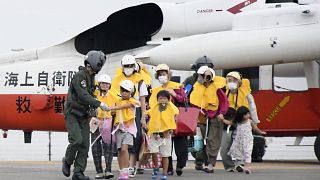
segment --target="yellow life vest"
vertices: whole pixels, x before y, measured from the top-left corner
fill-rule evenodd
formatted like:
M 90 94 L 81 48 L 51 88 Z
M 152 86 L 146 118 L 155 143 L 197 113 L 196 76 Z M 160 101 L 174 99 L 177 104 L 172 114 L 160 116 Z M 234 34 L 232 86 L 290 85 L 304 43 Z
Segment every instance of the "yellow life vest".
M 115 94 L 110 92 L 110 89 L 107 94 L 107 95 L 104 96 L 100 91 L 101 90 L 96 90 L 94 93 L 97 100 L 104 103 L 110 107 L 115 105 L 114 104 L 118 101 L 120 97 L 116 96 Z M 107 118 L 111 118 L 111 111 L 104 111 L 100 108 L 98 108 L 98 116 L 96 116 L 100 119 Z
M 135 111 L 130 108 L 126 108 L 121 110 L 116 110 L 116 117 L 114 121 L 114 125 L 120 123 L 120 116 L 122 116 L 122 121 L 125 125 L 129 125 L 134 122 L 135 116 Z M 121 106 L 130 103 L 134 106 L 137 106 L 141 104 L 133 98 L 128 99 L 130 100 L 126 100 L 120 99 L 116 102 L 116 106 Z M 121 113 L 123 114 L 120 114 Z
M 143 65 L 141 70 L 138 72 L 137 73 L 141 75 L 142 78 L 147 86 L 151 86 L 152 78 L 152 76 L 148 69 Z M 116 76 L 122 74 L 122 68 L 118 68 L 116 71 Z
M 148 69 L 144 66 L 143 67 L 139 72 L 136 73 L 140 74 L 143 80 L 147 86 L 151 86 L 152 78 L 151 74 Z M 116 75 L 114 76 L 117 76 L 123 74 L 122 69 L 123 68 L 118 68 L 116 71 Z
M 151 86 L 152 78 L 152 77 L 148 69 L 146 68 L 142 68 L 144 69 L 141 69 L 139 73 L 142 77 L 147 86 Z
M 250 94 L 251 93 L 250 82 L 248 79 L 242 79 L 242 83 L 240 87 L 239 87 L 237 92 L 233 94 L 230 91 L 227 85 L 226 90 L 226 94 L 228 98 L 229 106 L 230 107 L 235 108 L 233 109 L 238 109 L 239 107 L 244 106 L 250 109 L 249 103 L 247 99 L 248 94 Z M 237 102 L 237 106 L 236 104 Z
M 117 72 L 115 73 L 117 73 L 112 82 L 112 86 L 110 87 L 114 88 L 115 91 L 120 94 L 120 83 L 124 80 L 128 80 L 132 81 L 135 86 L 136 91 L 134 97 L 137 97 L 139 95 L 139 91 L 137 86 L 140 81 L 143 80 L 142 76 L 140 74 L 136 73 L 132 74 L 130 77 L 126 77 L 122 72 L 122 69 L 120 74 L 118 71 L 119 71 L 118 69 Z
M 215 83 L 217 87 L 222 88 L 226 86 L 226 78 L 219 76 L 215 76 L 214 79 L 214 83 Z
M 164 132 L 168 130 L 172 130 L 176 129 L 175 116 L 179 114 L 179 109 L 171 102 L 169 102 L 165 110 L 161 112 L 159 110 L 159 105 L 158 103 L 146 112 L 147 116 L 148 114 L 150 118 L 148 125 L 148 134 L 150 135 L 157 132 Z
M 214 111 L 218 109 L 219 104 L 219 100 L 217 94 L 217 90 L 225 86 L 225 80 L 224 82 L 222 81 L 223 79 L 216 76 L 213 82 L 207 88 L 203 85 L 198 82 L 195 83 L 193 87 L 193 89 L 190 96 L 190 100 L 191 104 L 192 104 L 206 110 L 212 110 Z M 217 82 L 216 80 L 217 78 Z
M 151 95 L 149 101 L 149 106 L 151 107 L 156 104 L 157 104 L 157 95 L 159 91 L 164 90 L 172 89 L 176 90 L 174 89 L 179 89 L 184 85 L 182 84 L 171 81 L 169 81 L 165 89 L 163 86 L 160 86 L 152 89 L 151 91 Z

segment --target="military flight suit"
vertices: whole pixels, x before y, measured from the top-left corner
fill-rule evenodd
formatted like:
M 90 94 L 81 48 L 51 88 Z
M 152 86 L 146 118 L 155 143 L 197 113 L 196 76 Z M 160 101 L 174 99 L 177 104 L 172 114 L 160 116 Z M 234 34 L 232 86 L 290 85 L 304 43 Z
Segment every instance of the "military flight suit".
M 68 92 L 67 99 L 64 112 L 65 118 L 66 128 L 67 126 L 69 144 L 66 150 L 65 156 L 66 162 L 70 165 L 74 164 L 74 172 L 84 172 L 86 168 L 89 148 L 90 143 L 89 140 L 90 133 L 89 122 L 88 110 L 91 108 L 97 108 L 100 106 L 100 102 L 93 97 L 94 87 L 94 75 L 90 75 L 85 69 L 84 67 L 80 66 L 78 71 L 73 78 L 70 85 Z

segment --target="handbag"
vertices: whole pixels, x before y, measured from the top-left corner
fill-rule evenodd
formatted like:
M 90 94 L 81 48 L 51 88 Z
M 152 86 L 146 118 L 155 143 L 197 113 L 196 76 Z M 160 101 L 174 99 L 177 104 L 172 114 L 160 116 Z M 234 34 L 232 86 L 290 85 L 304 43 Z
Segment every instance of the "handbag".
M 113 122 L 112 118 L 107 118 L 107 119 L 105 118 L 100 128 L 100 132 L 102 137 L 103 142 L 107 144 L 112 144 L 116 143 L 116 136 L 111 134 L 113 127 Z
M 197 129 L 197 121 L 200 110 L 199 108 L 193 107 L 189 107 L 187 103 L 185 103 L 185 107 L 178 107 L 179 111 L 176 122 L 176 130 L 174 131 L 174 135 L 177 136 L 191 136 L 196 135 Z

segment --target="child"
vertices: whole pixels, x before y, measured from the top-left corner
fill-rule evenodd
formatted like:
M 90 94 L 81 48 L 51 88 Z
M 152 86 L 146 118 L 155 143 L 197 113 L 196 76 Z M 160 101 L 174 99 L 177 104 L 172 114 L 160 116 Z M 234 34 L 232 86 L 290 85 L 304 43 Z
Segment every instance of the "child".
M 159 153 L 159 150 L 162 157 L 163 173 L 161 180 L 168 180 L 168 169 L 169 161 L 168 157 L 172 156 L 171 155 L 172 147 L 172 140 L 171 138 L 172 130 L 176 129 L 175 117 L 179 112 L 178 108 L 170 101 L 170 94 L 167 90 L 162 90 L 157 93 L 157 104 L 153 105 L 150 110 L 147 111 L 147 114 L 150 118 L 148 125 L 148 134 L 150 137 L 149 149 L 151 154 L 153 154 L 152 158 L 153 162 L 155 166 L 154 171 L 153 169 L 152 179 L 157 179 L 159 170 L 158 163 L 158 158 L 154 154 Z
M 231 146 L 229 153 L 231 155 L 238 161 L 244 160 L 245 162 L 245 173 L 250 175 L 251 171 L 251 157 L 253 146 L 253 140 L 252 129 L 258 133 L 259 134 L 266 134 L 266 132 L 261 131 L 252 121 L 250 118 L 250 111 L 247 107 L 243 106 L 242 106 L 237 109 L 233 124 L 234 122 L 237 126 L 236 135 L 234 140 Z M 230 125 L 233 123 L 231 122 L 227 120 L 223 120 L 224 123 Z
M 133 83 L 129 80 L 125 80 L 120 82 L 120 89 L 121 99 L 116 102 L 116 106 L 110 107 L 110 110 L 116 110 L 116 117 L 114 123 L 114 128 L 115 130 L 111 133 L 116 134 L 117 142 L 118 156 L 118 160 L 120 171 L 118 179 L 121 180 L 125 180 L 129 179 L 129 174 L 128 170 L 129 166 L 129 157 L 128 148 L 133 145 L 133 138 L 136 137 L 137 131 L 135 120 L 135 107 L 141 104 L 132 97 L 135 93 L 135 89 Z
M 108 124 L 109 129 L 105 129 L 101 127 L 91 134 L 91 142 L 97 141 L 92 145 L 92 153 L 97 174 L 96 173 L 95 179 L 105 179 L 103 178 L 109 179 L 115 177 L 111 172 L 111 168 L 113 156 L 113 145 L 112 141 L 106 142 L 105 137 L 99 137 L 100 133 L 107 134 L 107 136 L 111 136 L 111 129 L 112 119 L 111 112 L 106 112 L 99 108 L 98 109 L 98 115 L 97 113 L 98 122 L 93 122 L 96 124 L 100 124 L 100 126 Z M 111 84 L 111 79 L 109 75 L 105 74 L 101 74 L 98 78 L 98 88 L 95 92 L 96 99 L 104 103 L 109 106 L 115 105 L 116 98 L 113 94 L 108 92 Z M 105 174 L 103 173 L 102 160 L 102 153 L 104 154 L 106 165 Z M 108 132 L 102 132 L 106 130 Z

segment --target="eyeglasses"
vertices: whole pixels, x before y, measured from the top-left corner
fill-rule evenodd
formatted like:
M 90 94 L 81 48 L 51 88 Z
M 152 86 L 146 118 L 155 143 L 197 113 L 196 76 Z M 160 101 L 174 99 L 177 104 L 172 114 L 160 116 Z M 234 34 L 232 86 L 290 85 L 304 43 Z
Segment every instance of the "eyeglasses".
M 202 78 L 208 81 L 212 80 L 212 76 L 211 75 L 199 74 L 203 77 Z
M 134 68 L 136 66 L 133 64 L 126 64 L 128 65 L 123 65 L 124 68 Z

